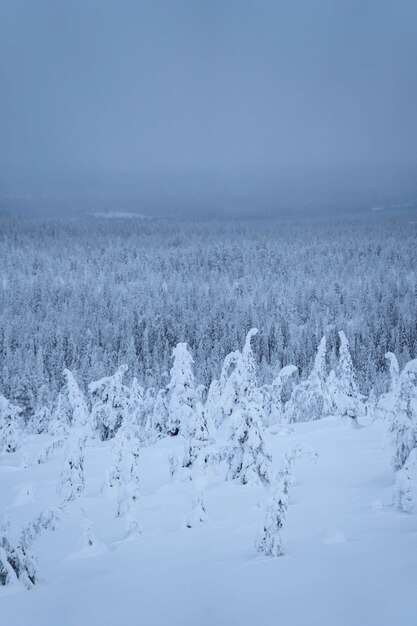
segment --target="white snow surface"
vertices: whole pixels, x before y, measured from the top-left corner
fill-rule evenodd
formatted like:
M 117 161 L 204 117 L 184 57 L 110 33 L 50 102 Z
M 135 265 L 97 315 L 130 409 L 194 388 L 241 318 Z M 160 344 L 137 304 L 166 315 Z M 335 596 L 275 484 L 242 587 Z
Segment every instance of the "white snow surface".
M 208 521 L 188 529 L 184 522 L 191 507 L 192 489 L 190 482 L 170 482 L 168 456 L 182 453 L 183 443 L 179 437 L 165 439 L 141 450 L 139 520 L 143 533 L 125 541 L 125 520 L 116 517 L 116 493 L 106 485 L 106 473 L 110 467 L 112 442 L 88 442 L 85 451 L 86 490 L 81 498 L 66 508 L 57 531 L 44 533 L 33 548 L 38 555 L 39 583 L 30 591 L 19 585 L 0 587 L 0 626 L 138 626 L 353 626 L 416 626 L 417 565 L 417 514 L 405 514 L 392 506 L 393 471 L 390 464 L 391 450 L 383 446 L 383 427 L 380 421 L 364 427 L 354 427 L 348 420 L 331 417 L 319 421 L 296 424 L 270 435 L 274 468 L 278 468 L 288 447 L 304 443 L 319 454 L 315 464 L 307 454 L 294 463 L 295 482 L 290 493 L 290 505 L 282 536 L 287 555 L 275 559 L 260 556 L 254 547 L 263 519 L 263 505 L 268 495 L 263 487 L 224 481 L 221 476 L 209 475 L 205 497 Z M 57 488 L 64 452 L 60 450 L 44 464 L 24 468 L 24 458 L 31 458 L 51 440 L 46 435 L 29 436 L 26 451 L 0 455 L 0 506 L 10 516 L 12 533 L 17 537 L 22 526 L 42 510 L 58 504 Z M 85 545 L 83 521 L 87 515 L 96 543 L 91 547 Z

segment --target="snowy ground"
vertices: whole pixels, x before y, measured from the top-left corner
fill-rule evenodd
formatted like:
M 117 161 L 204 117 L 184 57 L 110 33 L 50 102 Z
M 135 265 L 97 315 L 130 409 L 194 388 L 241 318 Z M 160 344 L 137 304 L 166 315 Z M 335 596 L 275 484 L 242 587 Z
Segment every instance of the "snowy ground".
M 260 557 L 253 546 L 262 519 L 263 487 L 254 488 L 212 478 L 208 485 L 206 499 L 209 521 L 189 530 L 183 524 L 190 507 L 190 483 L 170 483 L 167 456 L 182 445 L 178 439 L 167 439 L 142 451 L 142 483 L 141 520 L 143 532 L 137 540 L 124 541 L 124 521 L 115 518 L 115 496 L 103 487 L 111 450 L 110 443 L 96 444 L 86 450 L 87 496 L 69 506 L 57 531 L 45 533 L 36 545 L 39 556 L 39 584 L 29 592 L 20 586 L 0 588 L 0 626 L 85 626 L 89 625 L 200 626 L 300 626 L 304 625 L 331 626 L 414 626 L 417 622 L 415 603 L 417 583 L 417 516 L 404 514 L 390 506 L 393 475 L 389 460 L 390 452 L 383 447 L 381 423 L 357 429 L 335 417 L 293 426 L 290 431 L 270 436 L 277 466 L 286 448 L 299 443 L 310 445 L 320 455 L 315 465 L 307 456 L 296 461 L 294 470 L 296 476 L 287 523 L 283 532 L 287 556 L 275 559 Z M 62 450 L 46 463 L 24 469 L 21 454 L 0 455 L 0 506 L 9 513 L 15 532 L 35 514 L 57 503 L 56 484 L 62 464 Z M 88 551 L 84 548 L 81 507 L 86 511 L 100 545 Z M 43 435 L 29 440 L 29 454 L 34 454 L 48 441 Z

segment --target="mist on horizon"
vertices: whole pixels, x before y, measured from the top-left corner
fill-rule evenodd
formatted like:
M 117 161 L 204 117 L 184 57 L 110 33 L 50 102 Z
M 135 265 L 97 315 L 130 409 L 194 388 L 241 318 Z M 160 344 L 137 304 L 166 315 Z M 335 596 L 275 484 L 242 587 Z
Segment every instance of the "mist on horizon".
M 270 211 L 283 206 L 343 206 L 348 203 L 416 200 L 417 189 L 417 5 L 411 1 L 284 2 L 280 1 L 114 2 L 102 1 L 3 0 L 0 9 L 0 70 L 2 89 L 0 124 L 0 207 L 14 209 L 16 198 L 46 198 L 60 206 L 105 206 L 119 199 L 122 207 L 166 211 L 168 207 L 189 207 L 196 213 L 229 207 Z

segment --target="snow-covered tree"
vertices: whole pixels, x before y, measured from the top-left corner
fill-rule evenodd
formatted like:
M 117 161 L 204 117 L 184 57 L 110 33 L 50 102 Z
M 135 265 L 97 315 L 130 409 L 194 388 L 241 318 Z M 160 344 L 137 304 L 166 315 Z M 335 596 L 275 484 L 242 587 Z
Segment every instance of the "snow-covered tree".
M 260 416 L 262 412 L 262 394 L 260 390 L 257 386 L 256 373 L 256 363 L 251 344 L 252 339 L 258 332 L 257 328 L 252 328 L 247 334 L 242 352 L 238 354 L 235 360 L 235 365 L 228 378 L 225 385 L 222 401 L 225 407 L 226 415 L 231 415 L 235 407 L 244 404 L 251 402 Z
M 91 436 L 92 430 L 90 416 L 86 401 L 73 373 L 69 369 L 64 369 L 63 374 L 65 382 L 59 393 L 56 404 L 51 413 L 48 427 L 48 431 L 52 436 L 65 438 L 68 434 L 69 427 L 83 427 L 88 435 Z
M 37 580 L 37 560 L 33 550 L 33 545 L 36 540 L 44 530 L 55 530 L 59 522 L 59 517 L 56 512 L 48 509 L 42 512 L 27 525 L 23 529 L 19 540 L 17 544 L 13 544 L 10 538 L 10 525 L 7 517 L 3 522 L 0 532 L 0 585 L 12 584 L 16 582 L 20 582 L 28 589 L 35 585 Z
M 132 381 L 131 385 L 129 389 L 129 412 L 132 416 L 133 421 L 137 423 L 142 432 L 144 430 L 146 423 L 145 389 L 139 384 L 135 376 Z
M 39 434 L 48 432 L 51 424 L 52 418 L 52 414 L 50 410 L 47 406 L 43 405 L 35 410 L 29 422 L 28 427 L 28 432 L 35 434 Z
M 379 418 L 386 420 L 391 424 L 395 417 L 396 407 L 396 399 L 400 377 L 400 371 L 398 362 L 396 356 L 391 352 L 386 352 L 385 357 L 388 364 L 389 374 L 389 386 L 387 391 L 378 398 L 375 404 L 374 415 Z
M 417 467 L 417 448 L 413 448 L 410 452 L 404 464 L 396 473 L 394 491 L 394 503 L 403 511 L 407 513 L 413 512 L 415 505 L 414 496 L 415 498 Z
M 267 556 L 276 557 L 284 555 L 284 547 L 281 535 L 281 531 L 287 515 L 288 503 L 288 490 L 284 481 L 279 480 L 274 488 L 274 492 L 268 499 L 265 510 L 265 514 L 263 526 L 261 533 L 255 544 L 257 550 Z
M 20 575 L 22 568 L 18 553 L 15 547 L 12 545 L 10 537 L 10 519 L 4 514 L 2 521 L 0 532 L 0 586 L 9 585 L 15 583 Z
M 197 404 L 198 404 L 193 369 L 193 360 L 192 356 L 188 350 L 186 343 L 178 343 L 176 347 L 173 349 L 172 356 L 174 360 L 170 373 L 172 377 L 168 386 L 170 394 L 168 408 L 168 427 L 170 435 L 174 435 L 179 433 L 183 434 L 190 429 L 192 424 L 196 420 Z
M 183 467 L 190 468 L 193 464 L 204 447 L 207 446 L 210 439 L 209 430 L 206 418 L 202 409 L 201 405 L 197 405 L 194 420 L 189 422 L 184 432 L 185 441 L 184 452 Z
M 320 342 L 317 351 L 312 372 L 305 381 L 303 381 L 295 387 L 288 402 L 285 407 L 285 413 L 286 417 L 289 422 L 301 422 L 315 420 L 319 419 L 330 414 L 332 406 L 326 383 L 327 376 L 326 367 L 326 337 L 323 337 Z
M 186 522 L 187 528 L 191 528 L 201 523 L 206 521 L 207 517 L 204 494 L 206 485 L 205 466 L 204 459 L 200 457 L 200 458 L 196 460 L 193 466 L 191 474 L 191 488 L 192 492 L 191 509 L 187 517 Z
M 220 378 L 217 380 L 213 380 L 210 384 L 204 409 L 205 414 L 210 421 L 217 427 L 221 425 L 230 413 L 227 413 L 228 409 L 223 402 L 227 383 L 236 364 L 241 355 L 240 351 L 236 351 L 226 355 L 222 368 Z M 231 401 L 229 392 L 229 405 Z M 235 393 L 237 396 L 237 388 Z
M 227 479 L 231 480 L 236 479 L 240 480 L 243 484 L 261 482 L 268 483 L 270 479 L 271 454 L 265 442 L 264 433 L 264 419 L 261 390 L 257 387 L 255 358 L 251 346 L 251 339 L 257 333 L 257 329 L 252 329 L 248 332 L 242 353 L 233 353 L 233 358 L 228 362 L 233 364 L 223 388 L 221 400 L 225 408 L 224 421 L 219 432 L 219 442 L 222 438 L 226 440 L 218 454 L 227 462 Z
M 363 397 L 358 390 L 355 371 L 349 349 L 349 344 L 344 332 L 340 330 L 339 335 L 340 344 L 339 347 L 339 359 L 336 371 L 331 371 L 327 380 L 327 386 L 332 402 L 332 411 L 338 415 L 350 417 L 351 419 L 355 420 L 364 413 Z
M 268 484 L 271 479 L 271 453 L 265 441 L 264 434 L 264 427 L 256 412 L 252 411 L 250 403 L 239 408 L 235 408 L 231 417 L 228 430 L 228 440 L 223 455 L 227 463 L 227 480 L 237 479 L 243 484 L 255 484 L 259 483 Z
M 0 453 L 11 453 L 16 451 L 22 443 L 23 431 L 23 427 L 21 419 L 21 409 L 17 406 L 14 405 L 7 399 L 4 396 L 0 395 Z
M 91 435 L 92 431 L 89 410 L 84 396 L 71 370 L 65 369 L 63 373 L 66 381 L 67 395 L 71 413 L 70 420 L 71 427 L 76 428 L 83 428 L 86 434 Z
M 390 383 L 390 387 L 389 389 L 391 392 L 396 390 L 400 377 L 400 371 L 398 361 L 394 353 L 388 351 L 385 355 L 385 359 L 389 362 Z
M 134 417 L 130 415 L 132 422 L 128 418 L 119 430 L 114 440 L 113 449 L 113 462 L 109 480 L 110 487 L 117 487 L 117 510 L 116 515 L 125 519 L 127 527 L 127 532 L 128 536 L 133 536 L 140 533 L 139 517 L 138 513 L 140 490 L 140 475 L 139 468 L 140 448 L 139 427 L 133 421 Z
M 403 467 L 412 449 L 417 446 L 417 359 L 411 361 L 406 365 L 401 373 L 397 386 L 394 417 L 389 426 L 389 431 L 393 445 L 393 455 L 392 462 L 394 470 L 397 471 Z
M 66 385 L 59 393 L 55 404 L 51 412 L 51 417 L 48 428 L 48 433 L 54 437 L 66 438 L 71 423 L 72 409 L 68 397 Z
M 84 457 L 85 435 L 81 429 L 75 429 L 71 431 L 66 450 L 62 469 L 58 486 L 58 492 L 65 504 L 74 500 L 81 496 L 85 488 L 84 465 Z
M 190 468 L 196 459 L 203 447 L 207 445 L 210 437 L 207 419 L 198 396 L 193 373 L 193 359 L 185 343 L 179 343 L 173 351 L 174 362 L 171 371 L 171 381 L 169 385 L 169 396 L 168 412 L 169 432 L 174 435 L 177 431 L 184 437 L 185 445 L 183 467 Z
M 95 425 L 102 440 L 108 440 L 115 436 L 122 423 L 125 416 L 129 410 L 129 388 L 124 385 L 122 380 L 127 369 L 127 365 L 121 365 L 113 376 L 106 377 L 89 384 L 89 391 L 92 396 L 92 418 Z
M 286 453 L 284 463 L 282 467 L 275 478 L 268 497 L 265 509 L 265 516 L 263 526 L 260 534 L 255 544 L 258 551 L 270 557 L 276 557 L 284 555 L 285 551 L 281 535 L 282 528 L 287 516 L 287 512 L 289 504 L 289 490 L 293 480 L 291 471 L 294 460 L 304 452 L 303 446 L 297 446 Z M 310 455 L 315 459 L 317 455 L 309 450 Z
M 392 463 L 396 476 L 396 482 L 394 490 L 394 500 L 403 510 L 408 512 L 412 510 L 414 505 L 411 484 L 411 478 L 416 459 L 417 439 L 417 359 L 409 362 L 404 368 L 400 375 L 395 392 L 395 400 L 393 416 L 389 424 L 388 431 L 393 449 Z
M 169 418 L 169 391 L 166 387 L 158 391 L 151 411 L 149 410 L 147 419 L 146 428 L 147 437 L 151 441 L 168 434 L 169 430 L 168 422 Z
M 298 371 L 296 367 L 297 366 L 289 365 L 282 368 L 271 384 L 264 385 L 261 389 L 263 400 L 263 411 L 265 418 L 266 424 L 270 426 L 281 423 L 284 415 L 284 404 L 282 398 L 282 394 L 284 386 L 289 379 Z

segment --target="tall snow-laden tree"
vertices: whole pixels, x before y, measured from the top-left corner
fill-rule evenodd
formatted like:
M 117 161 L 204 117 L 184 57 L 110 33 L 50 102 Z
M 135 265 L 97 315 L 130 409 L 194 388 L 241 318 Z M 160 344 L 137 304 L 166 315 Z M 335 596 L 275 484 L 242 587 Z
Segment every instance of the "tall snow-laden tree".
M 405 512 L 410 512 L 414 506 L 411 476 L 415 468 L 417 443 L 417 359 L 409 362 L 404 368 L 399 378 L 395 394 L 395 408 L 388 429 L 393 449 L 392 463 L 396 476 L 394 492 L 394 500 Z
M 317 351 L 312 372 L 307 379 L 295 387 L 290 398 L 285 407 L 285 414 L 289 422 L 299 422 L 315 420 L 319 419 L 330 414 L 332 405 L 328 390 L 326 383 L 327 376 L 326 367 L 326 337 L 323 337 L 320 342 Z
M 203 448 L 208 445 L 210 439 L 210 435 L 206 417 L 200 404 L 197 404 L 193 420 L 189 422 L 187 426 L 184 430 L 185 446 L 183 463 L 183 467 L 189 468 L 193 465 Z
M 129 391 L 129 411 L 133 417 L 133 420 L 137 423 L 141 430 L 145 430 L 146 420 L 145 389 L 139 384 L 136 377 L 134 377 L 131 384 Z
M 64 384 L 60 391 L 55 405 L 52 411 L 48 429 L 49 434 L 58 437 L 66 437 L 68 433 L 68 429 L 72 427 L 83 427 L 88 435 L 92 436 L 92 427 L 89 412 L 86 401 L 73 373 L 67 369 L 63 369 Z
M 260 410 L 262 404 L 260 391 L 257 387 L 256 372 L 256 363 L 251 344 L 252 339 L 258 332 L 257 328 L 252 328 L 247 334 L 242 352 L 236 357 L 236 364 L 231 373 L 225 385 L 224 400 L 228 414 L 230 415 L 237 404 L 245 403 L 249 401 L 256 403 Z
M 396 398 L 400 377 L 400 371 L 398 361 L 395 355 L 391 352 L 386 352 L 385 357 L 388 364 L 389 372 L 389 386 L 388 391 L 382 394 L 376 402 L 374 412 L 375 416 L 387 420 L 390 424 L 395 417 L 396 405 Z
M 106 377 L 94 382 L 90 383 L 89 390 L 92 396 L 92 418 L 102 440 L 108 440 L 115 436 L 116 433 L 122 424 L 124 418 L 129 409 L 129 388 L 124 385 L 122 381 L 125 373 L 128 370 L 127 365 L 121 365 L 113 376 Z
M 390 386 L 389 391 L 395 391 L 399 382 L 400 375 L 400 371 L 398 361 L 394 353 L 390 352 L 385 353 L 385 358 L 389 364 L 390 382 Z
M 58 492 L 65 504 L 74 500 L 81 496 L 85 489 L 84 464 L 84 456 L 85 434 L 82 429 L 72 429 L 70 433 L 58 486 Z
M 413 512 L 415 505 L 415 498 L 417 471 L 417 448 L 413 448 L 410 452 L 402 467 L 396 472 L 394 492 L 394 503 L 403 511 L 407 513 Z
M 296 367 L 292 365 L 289 365 L 282 368 L 271 384 L 265 385 L 261 388 L 263 399 L 263 410 L 265 417 L 266 424 L 270 426 L 281 423 L 284 416 L 284 404 L 282 398 L 283 388 L 287 381 L 298 371 Z
M 8 399 L 1 395 L 0 396 L 0 453 L 11 453 L 16 451 L 20 446 L 22 442 L 23 432 L 23 427 L 21 417 L 21 411 L 20 407 L 13 405 Z
M 168 410 L 169 420 L 169 433 L 180 432 L 185 441 L 185 449 L 183 463 L 183 467 L 190 468 L 194 463 L 202 448 L 207 445 L 210 436 L 206 416 L 198 397 L 193 372 L 193 359 L 185 343 L 179 343 L 173 351 L 174 362 L 171 371 L 171 381 L 169 385 L 170 395 Z
M 43 405 L 35 410 L 32 416 L 28 425 L 28 431 L 34 434 L 39 434 L 48 432 L 50 428 L 52 420 L 52 414 L 50 410 L 47 406 Z
M 201 523 L 206 521 L 207 517 L 205 500 L 204 495 L 206 485 L 205 466 L 204 460 L 201 456 L 193 465 L 191 473 L 191 488 L 192 492 L 191 509 L 186 519 L 186 525 L 188 529 Z
M 402 468 L 408 457 L 412 449 L 416 447 L 417 443 L 417 359 L 409 362 L 402 371 L 397 385 L 394 417 L 389 426 L 389 430 L 393 445 L 393 455 L 392 462 L 394 470 L 397 471 Z
M 355 371 L 349 349 L 349 344 L 344 332 L 340 330 L 339 335 L 340 344 L 339 347 L 339 359 L 336 372 L 330 372 L 327 382 L 328 388 L 331 395 L 333 410 L 336 414 L 349 417 L 355 421 L 364 411 L 363 398 L 359 392 L 357 387 Z
M 269 484 L 271 477 L 271 464 L 272 460 L 271 453 L 264 437 L 265 432 L 263 424 L 255 411 L 251 410 L 252 406 L 250 403 L 239 408 L 235 408 L 230 419 L 228 431 L 228 438 L 223 455 L 227 463 L 227 480 L 237 479 L 243 484 L 256 484 L 260 482 L 264 484 Z
M 166 387 L 158 391 L 152 409 L 148 411 L 146 426 L 146 430 L 147 436 L 151 441 L 156 439 L 169 433 L 169 391 Z
M 55 437 L 66 437 L 71 423 L 72 410 L 70 405 L 66 387 L 64 387 L 59 393 L 51 413 L 51 419 L 48 428 L 48 433 Z
M 219 380 L 213 380 L 210 384 L 204 409 L 205 414 L 210 421 L 217 427 L 223 423 L 228 414 L 227 413 L 228 408 L 225 405 L 223 401 L 227 383 L 232 371 L 241 355 L 240 351 L 235 351 L 226 356 L 223 364 Z
M 226 441 L 221 454 L 227 463 L 227 479 L 239 479 L 243 484 L 260 482 L 269 483 L 270 477 L 271 455 L 264 437 L 264 419 L 261 390 L 257 387 L 256 374 L 256 364 L 251 345 L 251 339 L 257 333 L 257 329 L 251 329 L 247 334 L 245 344 L 242 352 L 235 355 L 235 364 L 226 382 L 222 396 L 222 402 L 226 408 L 225 415 L 226 419 L 221 430 L 220 437 L 225 433 Z
M 289 501 L 289 490 L 293 480 L 292 475 L 292 466 L 296 458 L 300 456 L 305 450 L 302 446 L 297 446 L 286 453 L 284 463 L 274 480 L 271 491 L 266 503 L 264 523 L 260 534 L 255 544 L 258 551 L 270 557 L 278 557 L 285 554 L 284 545 L 282 540 L 281 531 L 287 516 Z M 310 456 L 315 460 L 318 456 L 309 449 Z
M 88 435 L 92 435 L 92 430 L 89 411 L 85 398 L 71 370 L 65 369 L 63 373 L 66 381 L 67 395 L 71 413 L 70 419 L 71 427 L 76 428 L 83 428 Z
M 223 390 L 221 401 L 224 408 L 225 419 L 232 415 L 235 410 L 244 407 L 248 409 L 252 416 L 256 417 L 256 421 L 264 422 L 265 418 L 263 410 L 263 397 L 261 389 L 257 386 L 256 371 L 256 364 L 251 345 L 251 339 L 258 333 L 257 329 L 253 328 L 247 334 L 244 347 L 241 353 L 234 353 L 234 366 L 231 370 Z
M 193 359 L 187 348 L 186 343 L 178 343 L 176 347 L 173 349 L 172 356 L 174 360 L 170 373 L 171 379 L 168 386 L 170 395 L 168 407 L 168 420 L 169 424 L 168 428 L 170 435 L 175 435 L 180 432 L 185 435 L 190 428 L 192 424 L 196 419 L 197 401 L 195 382 L 193 370 Z
M 125 519 L 127 528 L 127 534 L 131 537 L 141 532 L 138 513 L 140 490 L 140 476 L 139 469 L 140 447 L 140 440 L 138 434 L 138 428 L 132 427 L 126 422 L 118 432 L 114 440 L 113 457 L 113 466 L 110 475 L 110 485 L 117 487 L 117 517 L 121 517 Z

